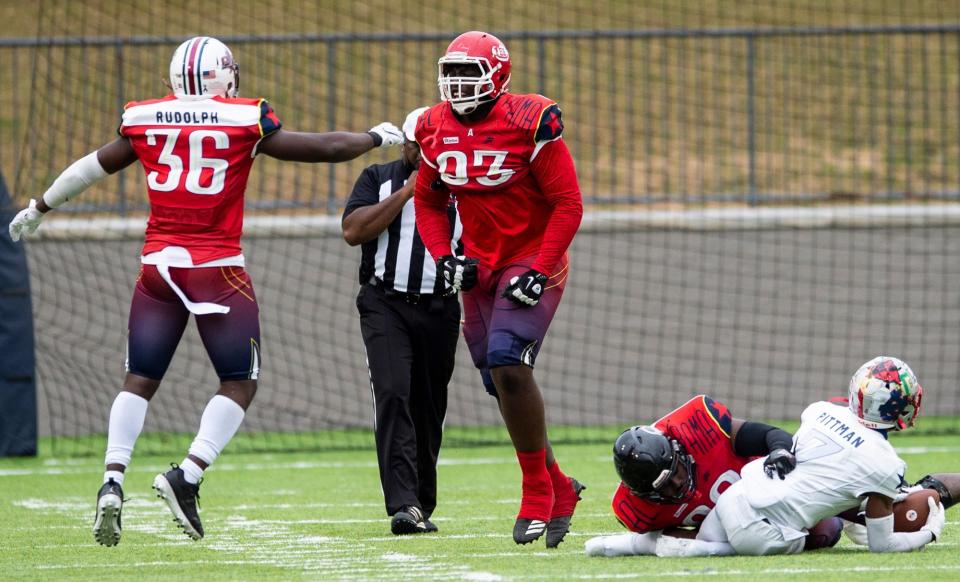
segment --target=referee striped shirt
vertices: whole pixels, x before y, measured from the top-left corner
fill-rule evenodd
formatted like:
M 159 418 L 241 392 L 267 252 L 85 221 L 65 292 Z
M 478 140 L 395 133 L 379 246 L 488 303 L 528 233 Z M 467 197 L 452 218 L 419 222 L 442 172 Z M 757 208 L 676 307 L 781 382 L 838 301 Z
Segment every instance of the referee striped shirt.
M 416 229 L 414 202 L 411 198 L 385 231 L 380 234 L 378 238 L 362 244 L 362 256 L 358 279 L 361 284 L 372 283 L 376 279 L 386 288 L 406 293 L 433 294 L 437 288 L 435 260 L 426 249 Z M 358 179 L 344 209 L 343 219 L 358 208 L 379 203 L 401 188 L 415 169 L 403 160 L 403 158 L 387 164 L 377 164 L 367 167 Z M 459 255 L 464 251 L 460 241 L 462 226 L 452 201 L 448 209 L 451 226 L 451 253 Z

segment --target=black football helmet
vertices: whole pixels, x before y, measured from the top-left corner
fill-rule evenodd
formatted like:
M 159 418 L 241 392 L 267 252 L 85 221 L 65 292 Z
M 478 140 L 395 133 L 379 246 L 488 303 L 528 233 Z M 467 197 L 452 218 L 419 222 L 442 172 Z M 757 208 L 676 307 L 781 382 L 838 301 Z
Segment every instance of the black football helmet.
M 636 496 L 658 503 L 674 503 L 683 502 L 695 489 L 693 460 L 683 449 L 679 442 L 664 435 L 662 431 L 652 426 L 634 426 L 624 431 L 617 439 L 613 448 L 615 469 L 623 482 Z M 659 490 L 672 479 L 682 464 L 686 469 L 687 475 L 683 488 L 677 494 L 665 495 Z

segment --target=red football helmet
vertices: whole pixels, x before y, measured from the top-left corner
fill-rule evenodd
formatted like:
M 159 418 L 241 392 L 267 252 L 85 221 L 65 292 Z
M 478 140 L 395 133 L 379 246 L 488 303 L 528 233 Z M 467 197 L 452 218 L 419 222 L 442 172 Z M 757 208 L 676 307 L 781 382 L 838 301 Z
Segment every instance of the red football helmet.
M 467 114 L 473 111 L 480 105 L 494 100 L 506 91 L 510 80 L 511 67 L 509 54 L 505 46 L 496 36 L 480 31 L 471 31 L 462 34 L 452 41 L 444 54 L 438 61 L 438 84 L 442 100 L 450 102 L 454 110 L 460 114 Z M 477 68 L 476 74 L 465 75 L 463 71 L 457 72 L 455 65 L 471 65 Z

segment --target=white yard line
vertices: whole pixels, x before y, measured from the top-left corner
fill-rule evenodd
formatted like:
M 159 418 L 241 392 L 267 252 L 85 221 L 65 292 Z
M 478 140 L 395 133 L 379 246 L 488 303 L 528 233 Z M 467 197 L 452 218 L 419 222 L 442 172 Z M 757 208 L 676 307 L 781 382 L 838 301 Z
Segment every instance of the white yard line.
M 243 463 L 226 462 L 215 465 L 215 471 L 244 471 L 324 469 L 343 469 L 348 468 L 377 469 L 377 461 L 369 461 L 310 461 Z M 30 468 L 12 468 L 0 469 L 0 477 L 7 476 L 82 474 L 101 471 L 101 466 L 98 461 L 86 460 L 82 463 L 43 463 L 49 466 Z M 486 457 L 467 459 L 441 459 L 437 462 L 441 466 L 459 466 L 515 464 L 517 460 L 512 457 Z M 137 470 L 148 472 L 165 470 L 169 465 L 139 466 Z
M 476 571 L 465 565 L 453 553 L 447 560 L 397 552 L 395 547 L 383 553 L 376 545 L 337 536 L 308 535 L 290 528 L 295 525 L 315 524 L 388 523 L 386 518 L 346 520 L 265 520 L 251 519 L 241 514 L 233 514 L 224 519 L 213 519 L 206 525 L 216 533 L 200 543 L 203 548 L 225 554 L 224 559 L 185 562 L 177 561 L 178 567 L 188 564 L 256 565 L 277 567 L 285 570 L 316 573 L 318 579 L 354 578 L 395 580 L 395 569 L 405 563 L 415 563 L 418 576 L 433 580 L 455 580 L 498 581 L 502 577 L 485 571 Z M 196 543 L 186 538 L 169 523 L 169 514 L 162 505 L 147 499 L 135 499 L 125 503 L 124 521 L 124 531 L 148 534 L 159 540 L 149 542 L 151 546 L 192 545 Z M 33 511 L 59 515 L 66 529 L 88 528 L 93 505 L 87 498 L 72 497 L 51 499 L 33 498 L 14 500 L 12 505 Z M 116 568 L 114 564 L 84 562 L 69 564 L 40 564 L 33 566 L 38 570 L 60 570 L 71 569 L 92 571 Z M 140 562 L 123 566 L 169 566 L 168 562 Z M 355 507 L 355 503 L 343 503 L 344 507 Z M 250 508 L 263 509 L 252 504 Z
M 680 570 L 657 569 L 659 571 L 644 570 L 641 578 L 682 577 L 736 576 L 812 574 L 825 574 L 834 580 L 838 574 L 849 573 L 879 573 L 884 574 L 889 572 L 908 571 L 913 575 L 922 576 L 922 572 L 937 571 L 960 571 L 960 565 L 930 565 L 878 566 L 814 568 L 769 568 L 753 570 L 749 569 L 723 569 L 717 566 L 723 563 L 712 560 L 712 567 L 694 568 L 690 567 Z M 637 579 L 641 577 L 638 573 L 606 574 L 578 574 L 569 572 L 565 575 L 565 579 L 592 580 L 621 579 Z M 524 580 L 543 579 L 552 579 L 556 577 L 531 575 L 522 576 Z M 667 564 L 668 558 L 656 562 L 661 565 Z

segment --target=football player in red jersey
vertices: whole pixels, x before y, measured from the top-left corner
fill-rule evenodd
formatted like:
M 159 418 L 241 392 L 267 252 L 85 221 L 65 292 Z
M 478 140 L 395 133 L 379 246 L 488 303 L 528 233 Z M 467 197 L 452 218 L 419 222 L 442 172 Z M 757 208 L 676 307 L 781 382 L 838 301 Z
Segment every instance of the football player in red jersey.
M 442 273 L 449 293 L 463 292 L 464 336 L 487 391 L 496 397 L 522 469 L 522 500 L 512 536 L 519 545 L 535 541 L 546 531 L 546 546 L 556 548 L 567 532 L 582 485 L 562 472 L 548 441 L 543 398 L 533 376 L 533 365 L 561 298 L 568 274 L 567 251 L 582 218 L 582 201 L 572 157 L 562 138 L 561 110 L 554 101 L 537 94 L 515 95 L 507 92 L 511 69 L 509 53 L 501 41 L 489 33 L 470 31 L 454 39 L 438 62 L 441 102 L 420 115 L 415 135 L 421 148 L 422 162 L 415 188 L 417 227 L 426 247 L 437 260 L 438 273 Z M 447 203 L 454 196 L 463 226 L 464 257 L 451 256 Z
M 698 395 L 649 426 L 635 426 L 623 432 L 614 444 L 614 463 L 621 480 L 612 502 L 615 517 L 633 533 L 592 538 L 585 543 L 587 555 L 607 556 L 655 554 L 657 540 L 662 533 L 677 537 L 692 537 L 723 491 L 740 478 L 739 471 L 749 460 L 766 455 L 765 468 L 769 476 L 782 478 L 796 467 L 796 460 L 791 452 L 792 436 L 784 430 L 766 424 L 733 418 L 726 406 L 708 396 Z M 839 539 L 841 523 L 837 520 L 829 522 L 827 536 L 809 536 L 810 549 L 834 544 Z
M 204 534 L 195 503 L 201 476 L 235 434 L 255 394 L 260 366 L 260 334 L 258 305 L 240 247 L 244 194 L 253 160 L 260 153 L 282 160 L 306 162 L 338 162 L 350 160 L 376 147 L 402 144 L 402 133 L 390 123 L 381 123 L 366 133 L 301 133 L 284 130 L 267 100 L 238 98 L 239 68 L 227 46 L 211 37 L 194 37 L 178 46 L 170 63 L 170 82 L 173 94 L 160 99 L 127 103 L 119 131 L 120 137 L 67 167 L 40 198 L 18 213 L 8 228 L 13 241 L 36 230 L 43 216 L 103 178 L 139 161 L 146 172 L 150 209 L 138 277 L 130 311 L 126 378 L 110 412 L 104 483 L 99 492 L 93 533 L 97 542 L 111 547 L 120 541 L 123 475 L 144 422 L 148 404 L 157 390 L 191 314 L 195 315 L 201 338 L 220 379 L 220 387 L 203 412 L 198 433 L 182 463 L 155 478 L 153 485 L 189 538 L 200 539 Z

